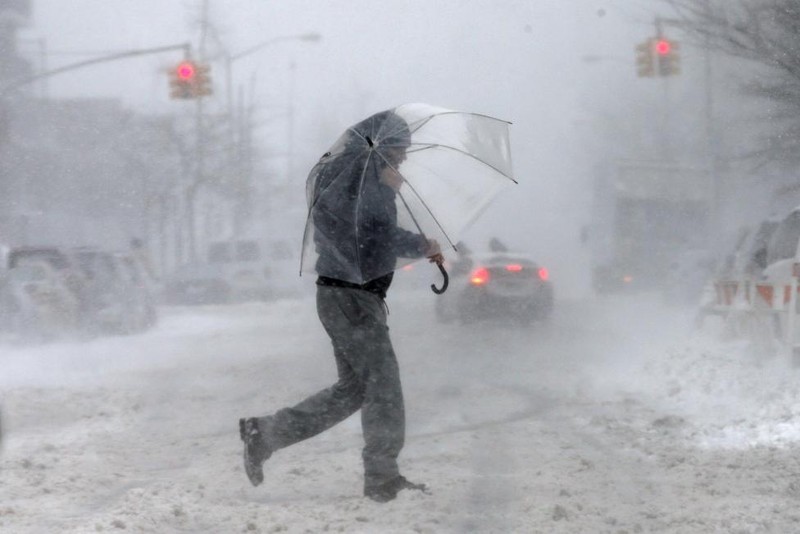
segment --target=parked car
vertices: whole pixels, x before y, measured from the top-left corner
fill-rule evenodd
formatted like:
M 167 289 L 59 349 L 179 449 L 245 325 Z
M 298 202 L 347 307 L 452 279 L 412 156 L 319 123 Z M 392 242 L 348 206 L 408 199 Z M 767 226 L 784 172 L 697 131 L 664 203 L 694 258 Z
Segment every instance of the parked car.
M 459 262 L 449 265 L 450 279 L 449 289 L 435 299 L 436 315 L 439 321 L 446 322 L 457 320 L 467 323 L 479 320 L 496 319 L 508 320 L 528 324 L 536 320 L 547 320 L 554 308 L 554 292 L 548 270 L 525 254 L 510 252 L 500 252 L 484 255 L 461 257 Z
M 122 326 L 125 331 L 129 333 L 141 331 L 153 326 L 157 321 L 157 315 L 153 290 L 150 286 L 149 278 L 143 265 L 132 255 L 126 252 L 115 252 L 111 255 L 115 262 L 115 268 L 122 282 L 122 297 L 127 311 L 126 320 Z
M 230 289 L 230 298 L 234 301 L 261 300 L 278 297 L 296 295 L 300 292 L 299 277 L 299 261 L 291 244 L 283 240 L 236 239 L 231 240 L 212 242 L 208 250 L 208 264 L 218 267 L 223 280 Z
M 119 269 L 112 253 L 104 250 L 92 247 L 77 247 L 68 251 L 71 258 L 75 260 L 87 282 L 86 326 L 89 330 L 99 332 L 127 333 L 131 331 L 131 313 L 126 294 L 126 281 L 123 274 Z
M 219 265 L 205 264 L 186 264 L 177 269 L 174 273 L 165 279 L 163 287 L 163 297 L 166 304 L 175 305 L 189 305 L 222 304 L 230 302 L 231 298 L 231 287 L 225 279 L 224 273 Z
M 86 287 L 86 281 L 79 266 L 73 260 L 66 251 L 58 247 L 41 246 L 11 248 L 6 255 L 6 265 L 9 270 L 29 261 L 44 261 L 53 268 L 65 284 L 79 300 L 83 300 Z
M 784 217 L 775 229 L 769 241 L 767 251 L 766 266 L 763 273 L 766 280 L 774 283 L 783 282 L 787 283 L 791 280 L 793 264 L 797 255 L 800 238 L 800 207 L 797 207 Z
M 781 219 L 772 217 L 751 228 L 740 231 L 733 252 L 727 256 L 713 279 L 713 289 L 706 292 L 706 297 L 701 304 L 696 321 L 699 326 L 703 324 L 705 317 L 714 315 L 722 318 L 726 336 L 747 337 L 759 351 L 772 351 L 778 340 L 782 340 L 787 332 L 788 311 L 791 294 L 788 287 L 792 282 L 794 265 L 797 261 L 800 236 L 800 206 Z
M 717 274 L 717 278 L 724 278 L 733 280 L 752 279 L 760 279 L 764 270 L 767 266 L 769 245 L 772 239 L 782 220 L 774 218 L 769 218 L 753 226 L 743 228 L 740 232 L 733 251 L 728 256 Z
M 63 279 L 55 269 L 46 261 L 29 259 L 15 265 L 6 274 L 2 301 L 4 313 L 10 325 L 10 330 L 27 339 L 54 339 L 77 331 L 79 308 L 77 297 L 66 286 Z
M 81 271 L 62 248 L 51 246 L 28 246 L 24 247 L 16 247 L 8 249 L 4 255 L 4 268 L 7 273 L 12 270 L 31 263 L 37 265 L 43 262 L 51 268 L 54 276 L 58 279 L 58 284 L 66 288 L 76 300 L 78 305 L 77 319 L 77 328 L 83 328 L 82 318 L 85 314 L 85 308 L 87 300 L 87 282 Z M 5 299 L 5 305 L 12 305 L 13 300 Z

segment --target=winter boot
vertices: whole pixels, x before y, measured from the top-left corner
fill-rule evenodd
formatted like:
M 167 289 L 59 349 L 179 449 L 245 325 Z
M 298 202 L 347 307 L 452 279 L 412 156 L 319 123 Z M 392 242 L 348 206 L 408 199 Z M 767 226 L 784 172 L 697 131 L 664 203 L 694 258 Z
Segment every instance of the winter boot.
M 263 475 L 262 464 L 271 456 L 272 451 L 266 442 L 258 426 L 257 418 L 243 418 L 239 420 L 240 437 L 244 443 L 244 465 L 246 473 L 253 486 L 257 486 L 263 482 Z
M 430 494 L 425 484 L 418 484 L 408 481 L 405 477 L 398 475 L 398 476 L 380 484 L 376 485 L 365 485 L 364 495 L 376 502 L 384 503 L 395 499 L 400 490 L 407 489 L 411 489 L 420 491 L 426 494 Z

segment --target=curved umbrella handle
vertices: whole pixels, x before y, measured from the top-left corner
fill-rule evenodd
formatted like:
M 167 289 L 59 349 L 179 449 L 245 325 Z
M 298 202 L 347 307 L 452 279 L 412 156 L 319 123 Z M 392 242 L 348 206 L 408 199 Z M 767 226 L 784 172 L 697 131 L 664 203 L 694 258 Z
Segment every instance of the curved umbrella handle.
M 443 284 L 441 288 L 437 288 L 435 284 L 431 284 L 431 288 L 434 293 L 438 295 L 442 294 L 447 290 L 449 283 L 449 276 L 443 265 L 440 263 L 436 263 L 439 269 L 443 276 Z

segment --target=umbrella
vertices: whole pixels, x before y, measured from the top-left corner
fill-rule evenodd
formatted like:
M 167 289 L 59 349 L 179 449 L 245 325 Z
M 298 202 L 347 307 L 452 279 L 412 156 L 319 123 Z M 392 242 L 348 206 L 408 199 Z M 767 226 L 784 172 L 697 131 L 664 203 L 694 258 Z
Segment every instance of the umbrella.
M 426 240 L 436 240 L 443 250 L 455 247 L 461 233 L 476 220 L 503 187 L 513 182 L 508 127 L 511 123 L 481 114 L 449 110 L 424 104 L 406 104 L 373 115 L 347 129 L 310 172 L 307 182 L 308 217 L 304 237 L 301 270 L 357 284 L 364 284 L 421 258 Z M 446 282 L 442 289 L 432 288 L 438 293 L 446 290 L 447 272 L 439 265 Z

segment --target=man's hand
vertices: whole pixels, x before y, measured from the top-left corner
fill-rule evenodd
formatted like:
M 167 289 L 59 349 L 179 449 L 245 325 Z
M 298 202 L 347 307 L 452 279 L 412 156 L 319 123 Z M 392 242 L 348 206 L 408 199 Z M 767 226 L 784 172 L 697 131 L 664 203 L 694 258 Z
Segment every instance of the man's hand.
M 444 261 L 444 256 L 442 255 L 440 246 L 437 241 L 432 239 L 427 239 L 427 248 L 424 254 L 429 260 L 431 263 L 435 263 L 441 265 Z
M 430 263 L 436 263 L 437 265 L 441 265 L 443 264 L 445 260 L 444 256 L 440 253 L 438 253 L 428 257 Z

